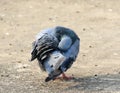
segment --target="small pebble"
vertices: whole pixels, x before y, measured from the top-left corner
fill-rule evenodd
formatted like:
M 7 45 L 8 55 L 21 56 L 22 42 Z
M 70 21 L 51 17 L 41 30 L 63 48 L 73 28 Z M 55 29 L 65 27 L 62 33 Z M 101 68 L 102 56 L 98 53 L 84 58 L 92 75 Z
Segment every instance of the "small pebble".
M 16 61 L 19 63 L 21 63 L 21 61 Z
M 1 39 L 5 39 L 5 37 L 1 37 Z
M 22 52 L 23 52 L 23 50 L 19 50 Z
M 4 75 L 1 75 L 2 78 Z
M 5 11 L 8 9 L 4 8 Z
M 0 16 L 4 17 L 5 15 L 6 14 L 1 14 Z
M 86 56 L 84 53 L 83 56 Z
M 1 75 L 1 77 L 9 77 L 8 73 L 7 75 Z
M 76 11 L 76 13 L 80 13 L 80 11 Z
M 0 18 L 1 21 L 3 21 L 3 18 Z
M 117 53 L 113 53 L 113 55 L 117 56 L 119 54 Z
M 20 24 L 16 24 L 16 26 L 20 26 Z
M 90 48 L 92 48 L 91 44 L 89 47 Z
M 109 13 L 110 12 L 114 11 L 112 9 L 108 9 Z
M 52 7 L 48 7 L 50 9 L 54 9 Z
M 26 66 L 23 66 L 23 68 L 26 68 Z
M 96 73 L 94 76 L 98 76 Z
M 99 65 L 94 65 L 97 66 Z
M 31 86 L 29 86 L 30 89 L 31 87 L 31 89 L 35 87 Z
M 4 33 L 7 35 L 9 35 L 9 33 Z
M 83 27 L 83 31 L 86 31 L 85 27 L 84 29 Z
M 51 18 L 49 18 L 49 20 L 54 20 Z
M 13 44 L 9 43 L 10 46 L 13 46 L 11 45 Z
M 7 77 L 9 77 L 9 75 L 4 75 Z
M 30 5 L 29 8 L 32 9 L 34 7 Z
M 23 15 L 19 14 L 18 16 L 19 18 L 23 17 Z
M 9 55 L 12 55 L 10 52 Z

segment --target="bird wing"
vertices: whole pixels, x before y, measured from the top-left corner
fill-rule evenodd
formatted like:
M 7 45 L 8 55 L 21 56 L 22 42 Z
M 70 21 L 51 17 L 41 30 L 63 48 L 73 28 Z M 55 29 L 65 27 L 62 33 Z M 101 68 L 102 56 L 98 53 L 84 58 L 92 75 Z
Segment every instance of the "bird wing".
M 48 34 L 44 34 L 42 37 L 35 41 L 35 43 L 33 43 L 33 51 L 31 53 L 32 56 L 31 61 L 32 61 L 36 58 L 40 59 L 38 60 L 41 61 L 45 56 L 46 55 L 52 51 L 56 49 L 57 49 L 58 43 L 57 39 L 55 37 Z

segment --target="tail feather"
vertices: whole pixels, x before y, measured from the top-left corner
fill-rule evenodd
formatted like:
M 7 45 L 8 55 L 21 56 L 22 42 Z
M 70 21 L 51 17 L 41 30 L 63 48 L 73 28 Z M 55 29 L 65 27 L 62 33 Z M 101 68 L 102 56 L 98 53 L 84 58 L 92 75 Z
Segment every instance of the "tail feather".
M 31 54 L 31 61 L 32 61 L 37 58 L 37 51 L 38 50 L 34 49 Z

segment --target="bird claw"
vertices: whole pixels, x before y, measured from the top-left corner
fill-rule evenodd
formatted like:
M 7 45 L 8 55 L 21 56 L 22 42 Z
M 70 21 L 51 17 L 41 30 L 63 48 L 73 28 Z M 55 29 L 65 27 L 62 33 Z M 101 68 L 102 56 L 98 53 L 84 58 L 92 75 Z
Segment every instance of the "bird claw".
M 75 78 L 72 76 L 67 76 L 63 73 L 62 72 L 62 76 L 56 77 L 54 80 L 58 79 L 63 80 L 71 80 Z

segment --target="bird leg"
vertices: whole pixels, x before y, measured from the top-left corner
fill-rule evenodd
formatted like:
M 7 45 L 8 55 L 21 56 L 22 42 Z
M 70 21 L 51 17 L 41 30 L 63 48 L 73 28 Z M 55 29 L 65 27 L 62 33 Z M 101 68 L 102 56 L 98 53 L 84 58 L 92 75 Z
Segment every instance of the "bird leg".
M 66 80 L 70 80 L 74 78 L 71 76 L 66 76 L 66 74 L 64 73 L 62 73 L 62 78 Z
M 55 79 L 68 80 L 74 79 L 74 77 L 70 76 L 66 76 L 66 74 L 64 73 L 60 74 L 63 75 L 55 78 Z

